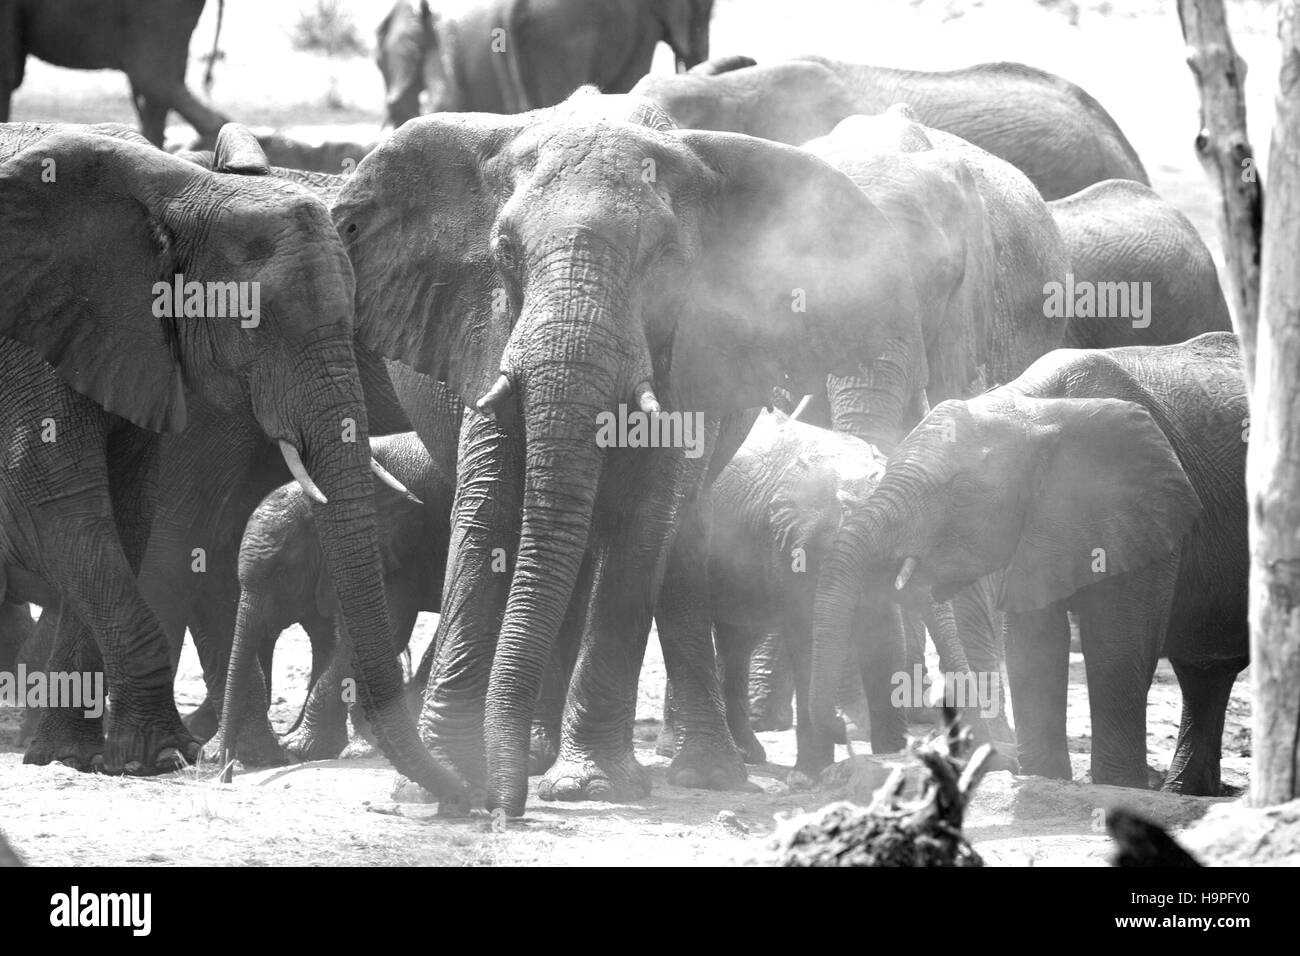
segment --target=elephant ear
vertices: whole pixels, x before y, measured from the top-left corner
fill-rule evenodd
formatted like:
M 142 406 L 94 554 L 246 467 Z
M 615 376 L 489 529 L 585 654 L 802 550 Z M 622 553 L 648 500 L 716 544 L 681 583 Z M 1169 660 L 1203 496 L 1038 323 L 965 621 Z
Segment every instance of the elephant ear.
M 381 354 L 446 383 L 470 405 L 495 381 L 509 332 L 509 315 L 493 311 L 502 298 L 493 292 L 503 287 L 489 248 L 489 233 L 498 213 L 498 192 L 491 180 L 496 152 L 524 125 L 518 117 L 492 114 L 435 114 L 408 121 L 360 163 L 334 204 L 334 221 L 356 273 L 358 341 Z
M 1136 570 L 1172 553 L 1201 513 L 1201 502 L 1169 441 L 1150 413 L 1138 403 L 1113 399 L 1018 399 L 1015 405 L 1047 425 L 1035 440 L 1043 459 L 1016 549 L 1004 576 L 999 606 L 1006 611 L 1021 612 L 1042 608 L 1110 576 Z
M 179 431 L 185 426 L 186 410 L 174 320 L 155 317 L 155 282 L 172 283 L 176 260 L 170 232 L 151 211 L 150 203 L 184 193 L 203 172 L 152 147 L 92 133 L 59 131 L 0 161 L 0 234 L 4 235 L 5 253 L 0 262 L 0 334 L 26 344 L 51 364 L 65 382 L 109 411 L 153 431 Z
M 247 127 L 236 123 L 226 123 L 219 131 L 213 151 L 213 169 L 218 172 L 251 175 L 269 175 L 272 169 L 259 142 Z
M 712 200 L 701 227 L 702 244 L 685 301 L 691 305 L 678 324 L 673 355 L 675 385 L 696 407 L 733 408 L 768 404 L 772 385 L 784 385 L 802 395 L 823 387 L 827 373 L 852 374 L 884 352 L 892 338 L 919 334 L 914 291 L 903 250 L 895 247 L 887 220 L 848 176 L 802 149 L 738 134 L 682 130 L 674 132 L 710 169 Z
M 769 503 L 769 519 L 779 566 L 790 567 L 795 550 L 803 550 L 805 561 L 811 551 L 819 555 L 824 549 L 816 547 L 819 536 L 832 534 L 839 525 L 841 504 L 838 498 L 836 484 L 830 471 L 818 457 L 801 452 L 787 467 Z

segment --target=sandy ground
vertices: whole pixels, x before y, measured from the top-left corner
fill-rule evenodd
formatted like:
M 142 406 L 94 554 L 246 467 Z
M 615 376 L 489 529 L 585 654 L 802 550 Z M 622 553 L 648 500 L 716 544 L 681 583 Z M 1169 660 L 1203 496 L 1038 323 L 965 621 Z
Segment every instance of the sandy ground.
M 861 788 L 793 792 L 782 782 L 795 757 L 794 731 L 759 734 L 771 762 L 751 769 L 747 788 L 734 792 L 693 791 L 666 784 L 667 759 L 653 754 L 665 676 L 656 638 L 652 636 L 643 669 L 637 712 L 638 759 L 653 772 L 651 798 L 633 803 L 546 803 L 531 795 L 526 816 L 497 832 L 484 814 L 458 820 L 438 818 L 432 806 L 393 801 L 394 773 L 381 758 L 327 761 L 242 773 L 227 787 L 200 770 L 148 780 L 87 776 L 62 767 L 24 767 L 16 746 L 16 714 L 0 709 L 0 820 L 11 841 L 31 863 L 80 865 L 135 864 L 341 865 L 409 864 L 700 865 L 769 860 L 773 833 L 780 819 L 845 796 L 864 798 Z M 1110 849 L 1096 810 L 1121 801 L 1175 826 L 1190 824 L 1216 801 L 990 774 L 968 821 L 968 835 L 992 865 L 1101 865 Z M 289 727 L 305 695 L 310 650 L 305 634 L 295 627 L 282 637 L 275 663 L 273 721 L 280 730 Z M 1160 771 L 1168 767 L 1182 702 L 1172 672 L 1163 662 L 1148 702 L 1149 761 Z M 1232 694 L 1225 737 L 1224 781 L 1244 786 L 1249 763 L 1248 684 L 1243 674 Z M 1082 657 L 1072 656 L 1069 733 L 1076 780 L 1085 780 L 1089 735 Z M 182 713 L 199 703 L 203 689 L 196 658 L 188 645 L 176 686 Z M 422 615 L 414 639 L 417 656 L 434 633 L 436 615 Z M 854 754 L 869 753 L 869 745 L 854 743 Z M 836 759 L 848 759 L 850 750 L 839 746 Z
M 85 776 L 61 767 L 25 768 L 15 742 L 15 715 L 0 711 L 0 827 L 32 864 L 590 864 L 673 865 L 755 861 L 767 858 L 777 819 L 836 799 L 841 791 L 790 792 L 782 781 L 794 758 L 794 732 L 760 734 L 772 763 L 751 769 L 747 790 L 723 793 L 682 790 L 665 783 L 666 760 L 652 753 L 663 689 L 662 659 L 652 636 L 638 702 L 638 758 L 652 770 L 653 795 L 640 803 L 553 804 L 530 798 L 527 816 L 497 831 L 485 816 L 453 821 L 435 817 L 433 807 L 392 801 L 393 771 L 378 759 L 323 762 L 239 775 L 229 787 L 193 771 L 145 780 Z M 1041 66 L 1082 84 L 1112 112 L 1142 155 L 1157 190 L 1179 206 L 1216 247 L 1205 179 L 1190 149 L 1197 126 L 1197 103 L 1171 1 L 1161 0 L 1058 2 L 1027 0 L 800 0 L 719 0 L 714 17 L 713 52 L 746 52 L 762 60 L 811 51 L 842 59 L 926 68 L 950 68 L 981 60 L 1013 59 Z M 367 140 L 378 128 L 382 91 L 379 74 L 368 57 L 335 62 L 291 50 L 287 38 L 299 5 L 229 3 L 213 100 L 220 109 L 247 123 L 280 127 L 331 126 L 337 139 Z M 1101 865 L 1109 848 L 1096 811 L 1118 800 L 1135 804 L 1176 828 L 1194 821 L 1215 801 L 1042 781 L 991 774 L 968 820 L 968 834 L 989 863 L 1008 865 Z M 123 75 L 61 70 L 32 60 L 13 104 L 13 120 L 133 121 Z M 1266 157 L 1278 60 L 1271 4 L 1246 0 L 1232 7 L 1236 45 L 1251 67 L 1247 90 L 1251 132 L 1257 153 Z M 1163 662 L 1148 702 L 1148 744 L 1153 767 L 1168 767 L 1182 702 L 1170 668 Z M 296 628 L 284 637 L 276 663 L 274 720 L 287 727 L 304 695 L 309 645 Z M 1225 734 L 1225 781 L 1243 787 L 1250 756 L 1248 684 L 1243 674 L 1232 695 Z M 1077 780 L 1085 780 L 1089 732 L 1082 658 L 1073 656 L 1069 730 Z M 196 705 L 203 690 L 195 658 L 188 646 L 176 687 L 182 713 Z M 197 91 L 202 73 L 196 57 L 210 48 L 216 4 L 209 4 L 192 43 L 191 84 Z M 347 0 L 366 42 L 386 3 Z M 416 650 L 433 634 L 434 617 L 422 617 Z M 337 110 L 324 105 L 332 80 L 343 102 Z M 662 49 L 655 69 L 672 69 Z M 178 126 L 168 136 L 184 140 L 188 131 Z

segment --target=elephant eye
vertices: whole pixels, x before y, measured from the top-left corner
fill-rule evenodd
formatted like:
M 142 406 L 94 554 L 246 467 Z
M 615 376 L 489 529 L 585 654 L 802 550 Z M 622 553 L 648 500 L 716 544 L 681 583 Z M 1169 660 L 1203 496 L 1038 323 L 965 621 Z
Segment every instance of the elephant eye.
M 500 271 L 512 278 L 516 276 L 519 263 L 517 244 L 508 235 L 498 234 L 493 243 L 492 251 L 497 264 Z

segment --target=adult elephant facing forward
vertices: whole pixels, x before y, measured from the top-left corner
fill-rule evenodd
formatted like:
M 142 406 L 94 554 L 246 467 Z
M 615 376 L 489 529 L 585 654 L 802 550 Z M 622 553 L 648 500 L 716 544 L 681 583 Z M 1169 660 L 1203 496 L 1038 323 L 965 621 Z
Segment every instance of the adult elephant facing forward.
M 580 94 L 561 106 L 520 116 L 435 115 L 408 123 L 361 163 L 335 205 L 335 221 L 357 271 L 359 333 L 368 346 L 443 380 L 483 412 L 464 428 L 438 656 L 421 723 L 433 747 L 473 777 L 485 775 L 490 801 L 515 815 L 523 811 L 532 713 L 555 637 L 566 619 L 582 633 L 558 759 L 541 785 L 544 797 L 635 796 L 648 788 L 631 746 L 636 682 L 657 593 L 683 511 L 702 486 L 721 421 L 767 402 L 774 383 L 814 386 L 830 371 L 849 372 L 881 354 L 887 341 L 921 334 L 905 253 L 892 242 L 885 218 L 849 178 L 804 151 L 749 137 L 673 129 L 665 116 L 641 99 Z M 681 760 L 711 750 L 743 772 L 722 712 L 710 666 L 686 677 L 691 691 L 714 695 L 684 722 Z M 643 429 L 682 426 L 665 441 L 636 441 L 618 417 Z M 494 551 L 518 542 L 512 573 L 493 573 Z
M 79 711 L 47 711 L 27 762 L 73 759 L 131 773 L 171 768 L 177 755 L 193 760 L 197 747 L 175 713 L 167 639 L 136 585 L 152 511 L 158 432 L 182 430 L 187 419 L 186 388 L 217 408 L 251 415 L 318 503 L 321 538 L 365 681 L 365 699 L 378 718 L 387 751 L 396 764 L 455 785 L 421 748 L 402 702 L 400 673 L 392 656 L 378 555 L 365 412 L 352 344 L 353 277 L 325 206 L 305 191 L 270 177 L 215 174 L 155 149 L 131 133 L 18 125 L 0 127 L 0 216 L 6 251 L 0 265 L 0 379 L 6 452 L 0 492 L 5 518 L 1 578 L 14 599 L 65 606 L 50 670 L 76 670 L 72 639 L 87 628 L 101 650 L 112 704 L 105 734 Z M 218 138 L 218 151 L 239 153 L 234 169 L 265 162 L 247 130 L 227 126 Z M 186 294 L 182 315 L 161 307 L 183 275 L 207 295 Z M 243 288 L 254 309 L 231 315 L 229 298 L 215 311 L 214 294 Z
M 429 112 L 449 111 L 516 112 L 558 104 L 580 86 L 593 85 L 605 93 L 625 93 L 648 72 L 656 45 L 661 41 L 672 47 L 679 69 L 689 69 L 709 58 L 709 24 L 714 0 L 480 0 L 450 12 L 432 9 L 425 0 L 398 0 L 377 31 L 377 61 L 386 85 L 387 125 L 395 127 L 420 113 L 419 94 L 429 93 Z

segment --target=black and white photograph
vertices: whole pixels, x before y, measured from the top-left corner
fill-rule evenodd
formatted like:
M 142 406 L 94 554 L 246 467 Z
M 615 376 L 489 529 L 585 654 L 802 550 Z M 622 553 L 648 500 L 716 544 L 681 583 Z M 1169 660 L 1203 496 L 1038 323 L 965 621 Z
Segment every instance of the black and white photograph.
M 163 897 L 114 891 L 113 873 L 168 889 L 163 867 L 750 867 L 1181 868 L 1093 902 L 1087 917 L 1101 929 L 1176 928 L 1227 939 L 1253 923 L 1249 884 L 1229 872 L 1207 881 L 1186 868 L 1300 866 L 1300 0 L 0 0 L 0 862 L 44 881 L 27 923 L 159 937 Z M 228 901 L 230 881 L 192 884 L 191 910 Z

